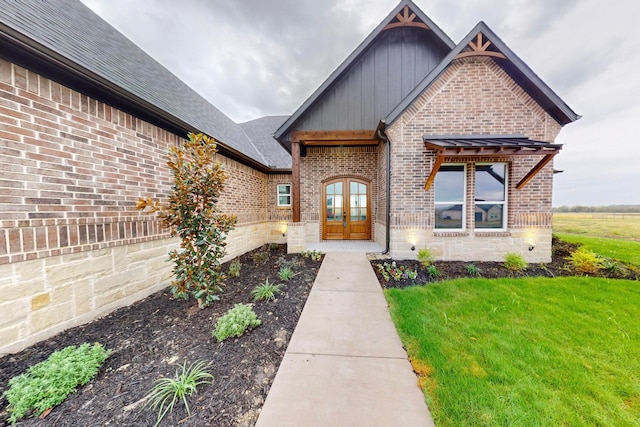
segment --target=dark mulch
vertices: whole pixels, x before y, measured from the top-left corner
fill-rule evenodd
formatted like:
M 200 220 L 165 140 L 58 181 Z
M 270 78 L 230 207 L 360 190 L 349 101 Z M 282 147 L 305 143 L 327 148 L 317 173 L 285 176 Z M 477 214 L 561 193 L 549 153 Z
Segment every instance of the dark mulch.
M 382 276 L 376 266 L 385 262 L 389 263 L 393 261 L 373 260 L 372 264 L 382 288 L 400 288 L 451 279 L 475 277 L 492 278 L 517 277 L 545 277 L 574 276 L 578 274 L 571 267 L 567 259 L 579 246 L 553 238 L 552 247 L 552 263 L 529 264 L 525 271 L 515 273 L 507 269 L 502 262 L 459 262 L 455 261 L 435 262 L 436 268 L 439 274 L 438 278 L 430 276 L 426 270 L 416 261 L 395 261 L 396 265 L 410 268 L 418 272 L 418 276 L 414 280 L 402 279 L 396 282 L 393 278 L 387 282 Z M 601 271 L 597 276 L 604 277 L 622 279 L 640 280 L 640 272 L 636 270 L 631 270 L 618 263 L 621 268 L 607 271 Z M 473 276 L 467 270 L 468 264 L 473 264 L 479 271 L 479 275 Z
M 269 278 L 270 283 L 279 283 L 276 264 L 279 257 L 291 260 L 295 256 L 287 255 L 284 245 L 276 249 L 264 247 L 258 250 L 269 252 L 270 260 L 257 266 L 253 261 L 254 251 L 241 256 L 242 268 L 240 277 L 227 279 L 227 285 L 220 301 L 203 310 L 197 309 L 192 301 L 174 301 L 163 291 L 88 324 L 68 330 L 16 354 L 0 358 L 0 394 L 5 391 L 9 379 L 24 372 L 28 367 L 45 359 L 54 351 L 85 342 L 99 342 L 112 352 L 95 379 L 75 393 L 43 419 L 31 418 L 17 424 L 27 426 L 151 426 L 155 424 L 156 413 L 143 407 L 142 400 L 159 377 L 175 375 L 176 366 L 171 363 L 205 361 L 215 378 L 214 383 L 203 386 L 189 401 L 192 416 L 188 417 L 181 403 L 163 421 L 161 426 L 249 426 L 254 425 L 312 285 L 321 262 L 295 257 L 302 263 L 294 269 L 298 274 L 288 281 L 275 302 L 257 302 L 253 307 L 263 324 L 241 337 L 218 342 L 210 335 L 218 317 L 236 304 L 252 302 L 251 289 Z M 7 416 L 7 399 L 0 399 L 0 425 L 5 425 Z

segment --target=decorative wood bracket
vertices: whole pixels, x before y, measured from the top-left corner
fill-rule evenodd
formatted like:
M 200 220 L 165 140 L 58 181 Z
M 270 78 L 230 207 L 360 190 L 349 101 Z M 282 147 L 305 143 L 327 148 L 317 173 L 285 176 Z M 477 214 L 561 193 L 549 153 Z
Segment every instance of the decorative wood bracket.
M 544 157 L 534 166 L 520 182 L 516 185 L 516 189 L 520 190 L 541 170 L 554 158 L 555 154 L 549 154 Z
M 425 190 L 429 190 L 435 179 L 435 177 L 440 167 L 444 161 L 444 155 L 440 154 L 438 154 L 435 161 L 430 174 L 425 184 L 424 188 Z
M 383 28 L 383 31 L 389 29 L 408 26 L 413 27 L 421 28 L 429 30 L 430 28 L 424 23 L 420 21 L 415 21 L 416 17 L 415 13 L 411 12 L 411 14 L 408 6 L 405 6 L 402 13 L 397 13 L 396 17 L 399 21 L 390 23 Z
M 476 39 L 476 42 L 470 41 L 468 45 L 471 49 L 471 51 L 462 52 L 455 57 L 456 59 L 473 56 L 487 56 L 505 59 L 507 58 L 501 53 L 496 51 L 491 51 L 487 50 L 492 44 L 490 40 L 483 42 L 483 34 L 479 32 Z

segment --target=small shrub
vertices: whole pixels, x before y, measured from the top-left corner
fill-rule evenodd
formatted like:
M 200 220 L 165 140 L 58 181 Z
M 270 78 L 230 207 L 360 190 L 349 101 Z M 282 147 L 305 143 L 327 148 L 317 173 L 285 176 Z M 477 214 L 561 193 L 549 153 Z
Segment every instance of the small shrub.
M 432 264 L 428 266 L 426 270 L 428 275 L 430 278 L 435 280 L 439 278 L 442 274 L 437 268 L 435 264 Z
M 294 271 L 289 267 L 284 266 L 286 267 L 280 267 L 278 274 L 279 279 L 283 281 L 287 281 L 291 279 L 294 275 Z
M 70 346 L 51 354 L 48 359 L 29 368 L 27 372 L 11 379 L 8 383 L 9 388 L 1 395 L 9 401 L 8 411 L 10 415 L 8 421 L 12 424 L 33 411 L 33 415 L 38 416 L 48 409 L 56 406 L 63 402 L 69 394 L 75 391 L 77 387 L 88 383 L 97 373 L 99 368 L 109 355 L 109 351 L 105 349 L 98 343 L 92 345 L 85 343 L 77 347 Z
M 621 263 L 613 259 L 606 257 L 600 257 L 602 264 L 602 269 L 608 273 L 614 275 L 621 275 L 623 276 L 628 274 L 629 270 Z
M 471 276 L 480 276 L 481 274 L 481 269 L 476 266 L 472 263 L 468 264 L 465 266 L 467 273 Z
M 277 243 L 270 243 L 269 246 L 269 250 L 273 251 L 278 249 L 278 247 L 279 247 Z
M 573 268 L 579 273 L 588 274 L 595 274 L 603 268 L 603 260 L 597 256 L 594 252 L 584 248 L 579 248 L 570 254 L 568 259 Z
M 413 280 L 417 277 L 417 272 L 409 267 L 401 265 L 397 265 L 395 261 L 388 263 L 376 264 L 376 267 L 382 276 L 384 280 L 388 282 L 392 279 L 395 281 L 399 281 L 404 279 L 408 279 Z
M 318 261 L 321 260 L 322 256 L 322 252 L 316 250 L 313 250 L 309 251 L 303 251 L 301 255 L 305 258 L 309 258 L 314 261 Z
M 423 268 L 426 268 L 434 262 L 435 260 L 430 250 L 426 248 L 423 248 L 419 250 L 417 255 L 417 259 Z
M 271 284 L 267 278 L 265 282 L 255 287 L 251 292 L 254 297 L 254 301 L 269 301 L 274 300 L 276 295 L 281 292 L 282 284 Z
M 216 325 L 211 334 L 220 342 L 230 337 L 240 337 L 250 328 L 255 328 L 261 324 L 261 320 L 258 319 L 251 305 L 247 304 L 236 304 L 233 308 L 228 311 L 217 320 Z
M 270 258 L 270 253 L 267 251 L 259 251 L 252 254 L 252 258 L 253 262 L 257 265 L 261 264 L 265 264 Z
M 293 257 L 289 260 L 284 257 L 285 256 L 280 256 L 277 261 L 276 263 L 279 268 L 283 268 L 284 267 L 289 268 L 293 270 L 302 263 L 299 259 L 298 257 Z
M 197 362 L 191 365 L 187 369 L 185 361 L 183 365 L 179 365 L 174 378 L 162 378 L 158 380 L 148 395 L 148 400 L 147 405 L 153 409 L 158 411 L 158 414 L 155 426 L 158 426 L 161 421 L 168 412 L 172 412 L 175 405 L 180 399 L 183 402 L 188 415 L 190 416 L 190 409 L 187 400 L 187 396 L 191 396 L 197 392 L 197 386 L 212 382 L 213 376 L 205 370 L 204 362 Z
M 514 253 L 507 253 L 505 257 L 504 267 L 513 272 L 521 272 L 526 269 L 528 265 L 521 255 Z
M 242 264 L 238 258 L 237 258 L 229 264 L 229 276 L 232 277 L 239 277 L 240 275 L 241 268 Z

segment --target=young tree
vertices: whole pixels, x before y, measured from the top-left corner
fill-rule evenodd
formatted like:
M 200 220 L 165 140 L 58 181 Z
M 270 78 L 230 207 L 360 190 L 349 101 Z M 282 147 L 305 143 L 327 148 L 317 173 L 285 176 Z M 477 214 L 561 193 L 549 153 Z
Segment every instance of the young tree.
M 222 214 L 216 205 L 223 190 L 227 176 L 220 163 L 213 160 L 217 149 L 214 139 L 206 135 L 189 133 L 188 139 L 182 147 L 170 147 L 167 164 L 171 170 L 174 182 L 166 204 L 147 198 L 140 198 L 136 205 L 137 209 L 157 214 L 163 226 L 171 228 L 172 235 L 177 235 L 181 240 L 180 250 L 174 250 L 169 253 L 170 260 L 174 263 L 173 271 L 175 278 L 172 283 L 171 292 L 176 298 L 188 299 L 190 295 L 196 299 L 202 309 L 220 298 L 216 295 L 221 291 L 225 277 L 220 268 L 220 261 L 225 254 L 226 236 L 238 219 L 233 215 Z

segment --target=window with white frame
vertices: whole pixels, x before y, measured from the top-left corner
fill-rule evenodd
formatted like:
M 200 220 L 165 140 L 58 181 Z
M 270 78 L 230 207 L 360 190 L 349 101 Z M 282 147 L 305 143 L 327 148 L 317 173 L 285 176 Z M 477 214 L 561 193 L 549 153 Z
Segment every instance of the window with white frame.
M 291 184 L 278 184 L 277 187 L 277 206 L 291 206 Z
M 504 163 L 478 163 L 475 167 L 475 192 L 474 215 L 476 229 L 499 230 L 503 230 L 506 228 L 507 194 L 506 190 L 507 176 L 507 165 Z
M 436 175 L 434 184 L 435 196 L 435 229 L 444 230 L 454 230 L 459 231 L 465 229 L 465 218 L 466 172 L 466 168 L 464 164 L 444 164 L 440 168 Z

